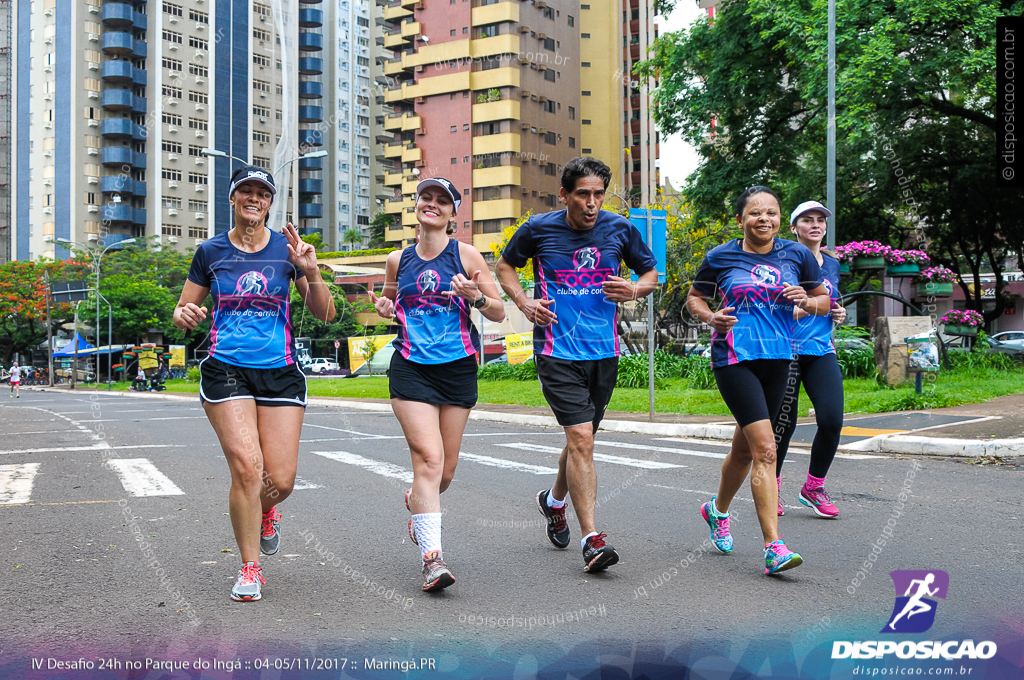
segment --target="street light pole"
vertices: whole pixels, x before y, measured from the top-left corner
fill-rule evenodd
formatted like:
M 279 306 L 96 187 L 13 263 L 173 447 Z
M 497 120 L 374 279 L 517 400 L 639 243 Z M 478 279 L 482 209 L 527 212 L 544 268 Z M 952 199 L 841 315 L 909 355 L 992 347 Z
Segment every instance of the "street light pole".
M 827 222 L 827 246 L 833 250 L 837 247 L 836 236 L 836 217 L 838 212 L 836 202 L 836 52 L 836 0 L 828 0 L 828 54 L 827 63 L 828 73 L 827 138 L 827 204 L 832 213 Z

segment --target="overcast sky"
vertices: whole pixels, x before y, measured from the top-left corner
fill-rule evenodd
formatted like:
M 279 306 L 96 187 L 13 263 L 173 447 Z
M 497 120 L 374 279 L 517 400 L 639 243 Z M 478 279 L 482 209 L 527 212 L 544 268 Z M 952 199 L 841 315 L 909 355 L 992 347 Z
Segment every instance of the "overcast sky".
M 698 158 L 696 151 L 676 134 L 672 136 L 662 136 L 660 150 L 660 164 L 662 183 L 667 177 L 671 182 L 672 186 L 678 189 L 683 183 L 686 177 L 696 169 Z M 660 34 L 681 30 L 707 11 L 699 9 L 696 0 L 679 0 L 677 6 L 668 17 L 661 17 L 657 19 Z

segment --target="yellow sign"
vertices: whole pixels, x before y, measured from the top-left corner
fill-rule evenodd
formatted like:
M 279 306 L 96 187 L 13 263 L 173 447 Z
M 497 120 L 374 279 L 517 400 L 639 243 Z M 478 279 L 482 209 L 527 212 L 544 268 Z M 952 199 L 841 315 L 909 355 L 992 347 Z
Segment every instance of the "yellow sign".
M 152 345 L 143 345 L 141 349 L 137 352 L 138 358 L 138 366 L 144 370 L 158 368 L 159 362 L 157 348 Z
M 170 345 L 169 350 L 171 354 L 169 365 L 172 367 L 185 367 L 185 355 L 186 345 Z
M 393 334 L 391 335 L 384 335 L 353 337 L 348 338 L 349 367 L 353 372 L 363 365 L 373 356 L 386 345 L 398 336 Z
M 533 332 L 525 332 L 527 333 L 514 334 L 505 336 L 507 357 L 509 365 L 524 363 L 533 355 Z

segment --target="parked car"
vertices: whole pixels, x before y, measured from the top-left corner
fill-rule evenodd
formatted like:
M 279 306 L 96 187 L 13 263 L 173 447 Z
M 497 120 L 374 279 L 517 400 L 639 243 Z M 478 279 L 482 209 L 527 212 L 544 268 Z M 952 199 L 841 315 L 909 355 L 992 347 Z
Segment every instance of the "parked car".
M 307 366 L 303 367 L 311 373 L 318 374 L 325 370 L 339 370 L 340 368 L 338 363 L 327 358 L 322 357 L 313 359 Z
M 500 364 L 507 364 L 508 360 L 507 353 L 502 353 L 499 357 L 485 361 L 485 365 Z
M 1020 331 L 1005 331 L 989 336 L 992 340 L 1003 346 L 1018 349 L 1024 352 L 1024 332 Z

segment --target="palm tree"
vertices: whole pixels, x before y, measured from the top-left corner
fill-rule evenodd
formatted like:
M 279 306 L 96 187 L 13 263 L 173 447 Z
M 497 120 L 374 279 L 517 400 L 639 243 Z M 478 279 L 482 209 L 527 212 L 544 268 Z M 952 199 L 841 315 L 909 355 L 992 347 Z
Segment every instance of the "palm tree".
M 355 245 L 361 241 L 362 237 L 359 231 L 353 228 L 348 228 L 342 234 L 341 241 L 350 245 L 350 250 L 355 250 Z

